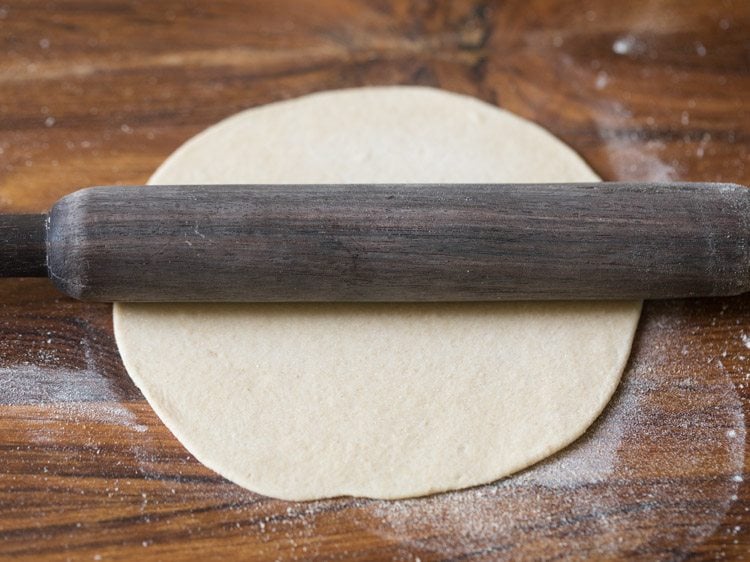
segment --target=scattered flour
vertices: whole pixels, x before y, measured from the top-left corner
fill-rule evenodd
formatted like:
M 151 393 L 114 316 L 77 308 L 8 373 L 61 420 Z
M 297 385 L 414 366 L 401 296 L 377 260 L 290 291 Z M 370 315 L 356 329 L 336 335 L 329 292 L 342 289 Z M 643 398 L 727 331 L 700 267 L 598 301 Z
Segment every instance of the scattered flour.
M 612 46 L 613 52 L 619 55 L 624 55 L 628 54 L 633 51 L 636 44 L 636 38 L 632 35 L 626 35 L 615 40 Z
M 50 422 L 29 432 L 29 441 L 34 442 L 53 442 L 58 437 L 57 433 L 65 430 L 51 421 L 85 423 L 83 422 L 117 425 L 139 432 L 147 432 L 147 426 L 138 423 L 135 415 L 121 404 L 117 393 L 112 390 L 110 381 L 99 373 L 88 369 L 77 370 L 34 366 L 28 365 L 0 368 L 0 395 L 13 396 L 14 404 L 35 405 L 39 411 L 45 411 L 44 419 Z
M 258 534 L 261 545 L 268 545 L 268 555 L 281 551 L 293 558 L 306 559 L 319 553 L 322 533 L 330 532 L 330 514 L 346 506 L 351 510 L 350 524 L 393 543 L 393 560 L 410 560 L 431 555 L 476 557 L 487 559 L 520 559 L 543 550 L 551 555 L 574 552 L 583 559 L 619 558 L 638 551 L 644 558 L 682 559 L 689 548 L 713 533 L 739 495 L 738 488 L 743 483 L 746 431 L 742 404 L 722 358 L 750 346 L 750 335 L 735 332 L 713 349 L 693 345 L 690 337 L 702 337 L 682 324 L 688 304 L 676 301 L 647 304 L 631 362 L 617 393 L 601 417 L 582 438 L 553 457 L 518 474 L 488 485 L 414 500 L 389 501 L 346 498 L 296 504 L 261 498 L 223 481 L 190 484 L 186 490 L 176 490 L 180 482 L 154 482 L 155 486 L 170 486 L 174 496 L 190 492 L 237 506 L 227 517 L 236 533 Z M 113 480 L 106 490 L 109 498 L 138 493 L 144 521 L 160 510 L 165 497 L 141 487 L 150 479 L 158 479 L 158 445 L 150 442 L 150 434 L 124 402 L 115 381 L 109 380 L 96 365 L 84 341 L 85 369 L 62 369 L 29 363 L 0 369 L 0 395 L 14 396 L 14 403 L 33 405 L 46 411 L 30 424 L 25 439 L 30 443 L 60 443 L 66 440 L 52 420 L 80 424 L 114 425 L 125 431 L 142 433 L 126 439 L 145 480 Z M 99 454 L 94 427 L 85 454 Z M 652 549 L 661 544 L 677 545 L 681 550 L 668 553 Z M 733 537 L 743 529 L 735 523 L 728 530 Z M 188 533 L 201 531 L 190 522 Z M 726 307 L 715 318 L 719 323 Z
M 632 34 L 627 34 L 616 39 L 612 45 L 612 50 L 615 54 L 623 56 L 630 55 L 639 55 L 644 54 L 647 50 L 647 46 L 645 42 Z
M 609 76 L 607 72 L 603 71 L 598 71 L 595 81 L 595 86 L 597 90 L 603 90 L 609 83 Z
M 744 463 L 745 423 L 742 405 L 727 373 L 716 366 L 710 377 L 698 372 L 683 372 L 683 364 L 695 364 L 684 356 L 692 351 L 669 339 L 679 337 L 678 325 L 663 319 L 671 314 L 647 316 L 640 329 L 640 341 L 662 343 L 643 345 L 625 376 L 620 389 L 598 422 L 578 441 L 550 459 L 516 475 L 489 485 L 420 499 L 393 502 L 369 501 L 361 503 L 367 527 L 392 540 L 403 541 L 410 551 L 438 552 L 443 556 L 454 556 L 470 552 L 495 559 L 516 559 L 539 552 L 540 541 L 554 551 L 575 552 L 583 558 L 598 558 L 636 552 L 656 558 L 661 552 L 647 550 L 654 544 L 675 544 L 686 551 L 714 531 L 736 497 Z M 696 483 L 692 474 L 695 465 L 710 466 L 715 477 Z M 684 407 L 671 410 L 663 401 L 680 401 Z M 682 557 L 677 551 L 669 556 L 676 560 Z

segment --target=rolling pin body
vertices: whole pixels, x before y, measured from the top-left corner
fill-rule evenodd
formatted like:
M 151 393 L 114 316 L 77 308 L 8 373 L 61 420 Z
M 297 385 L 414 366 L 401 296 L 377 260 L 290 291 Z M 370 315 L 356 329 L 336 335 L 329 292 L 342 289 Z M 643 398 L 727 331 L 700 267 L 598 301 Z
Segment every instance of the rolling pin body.
M 554 185 L 303 185 L 114 187 L 88 188 L 62 198 L 48 214 L 46 243 L 48 275 L 60 290 L 79 299 L 105 301 L 440 301 L 551 299 L 629 299 L 738 294 L 748 289 L 748 222 L 750 215 L 750 190 L 733 184 L 633 184 L 599 183 Z

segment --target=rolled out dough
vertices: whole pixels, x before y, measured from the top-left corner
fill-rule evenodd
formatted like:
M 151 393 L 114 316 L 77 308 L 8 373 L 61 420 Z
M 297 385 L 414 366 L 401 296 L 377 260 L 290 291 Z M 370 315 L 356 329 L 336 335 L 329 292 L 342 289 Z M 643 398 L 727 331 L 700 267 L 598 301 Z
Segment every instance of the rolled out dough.
M 114 313 L 115 336 L 127 370 L 158 415 L 192 454 L 219 474 L 258 493 L 298 500 L 348 495 L 393 499 L 487 483 L 517 471 L 555 452 L 579 437 L 600 413 L 615 390 L 626 362 L 640 312 L 640 302 L 551 302 L 543 303 L 395 304 L 231 304 L 209 305 L 165 304 L 115 304 Z M 245 111 L 203 132 L 176 151 L 151 178 L 151 184 L 367 182 L 508 182 L 597 181 L 597 177 L 572 150 L 536 125 L 474 99 L 427 88 L 393 87 L 327 92 Z

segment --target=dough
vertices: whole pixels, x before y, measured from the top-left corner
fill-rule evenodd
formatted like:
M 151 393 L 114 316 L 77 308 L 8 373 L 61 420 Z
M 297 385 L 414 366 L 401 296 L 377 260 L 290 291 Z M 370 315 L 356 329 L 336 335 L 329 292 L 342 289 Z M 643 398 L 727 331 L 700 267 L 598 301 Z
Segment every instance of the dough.
M 524 468 L 574 442 L 600 413 L 615 390 L 628 356 L 639 315 L 640 302 L 409 304 L 115 304 L 114 333 L 127 370 L 161 419 L 193 455 L 218 473 L 244 487 L 269 496 L 297 500 L 349 495 L 397 499 L 487 483 Z M 326 92 L 245 111 L 208 129 L 177 150 L 150 179 L 152 184 L 364 182 L 504 182 L 597 181 L 597 177 L 573 151 L 538 126 L 472 98 L 424 88 L 392 87 Z

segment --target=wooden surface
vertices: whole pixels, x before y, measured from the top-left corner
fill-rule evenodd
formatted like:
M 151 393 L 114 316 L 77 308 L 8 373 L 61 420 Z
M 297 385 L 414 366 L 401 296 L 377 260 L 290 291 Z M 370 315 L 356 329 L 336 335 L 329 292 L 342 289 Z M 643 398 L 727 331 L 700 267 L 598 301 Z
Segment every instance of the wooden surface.
M 462 560 L 573 558 L 750 559 L 750 489 L 745 451 L 750 375 L 750 297 L 647 303 L 623 385 L 598 423 L 573 447 L 519 476 L 472 490 L 405 503 L 345 499 L 299 504 L 266 499 L 233 486 L 196 462 L 160 423 L 126 375 L 114 346 L 109 305 L 79 303 L 60 296 L 44 280 L 0 280 L 0 559 L 43 560 L 347 559 Z M 87 185 L 143 182 L 170 152 L 202 128 L 240 109 L 317 90 L 369 84 L 419 83 L 474 95 L 541 123 L 575 148 L 607 180 L 730 181 L 749 184 L 750 114 L 746 110 L 750 79 L 750 4 L 742 1 L 632 1 L 398 2 L 290 1 L 244 2 L 10 1 L 0 2 L 0 211 L 37 213 L 66 193 Z
M 369 301 L 447 301 L 565 299 L 631 299 L 735 295 L 750 291 L 750 263 L 747 246 L 750 242 L 750 189 L 740 185 L 691 183 L 638 184 L 600 182 L 577 184 L 491 184 L 261 185 L 163 186 L 158 190 L 135 186 L 106 186 L 80 190 L 59 200 L 49 212 L 47 266 L 51 280 L 65 294 L 88 301 L 226 301 L 230 302 Z

